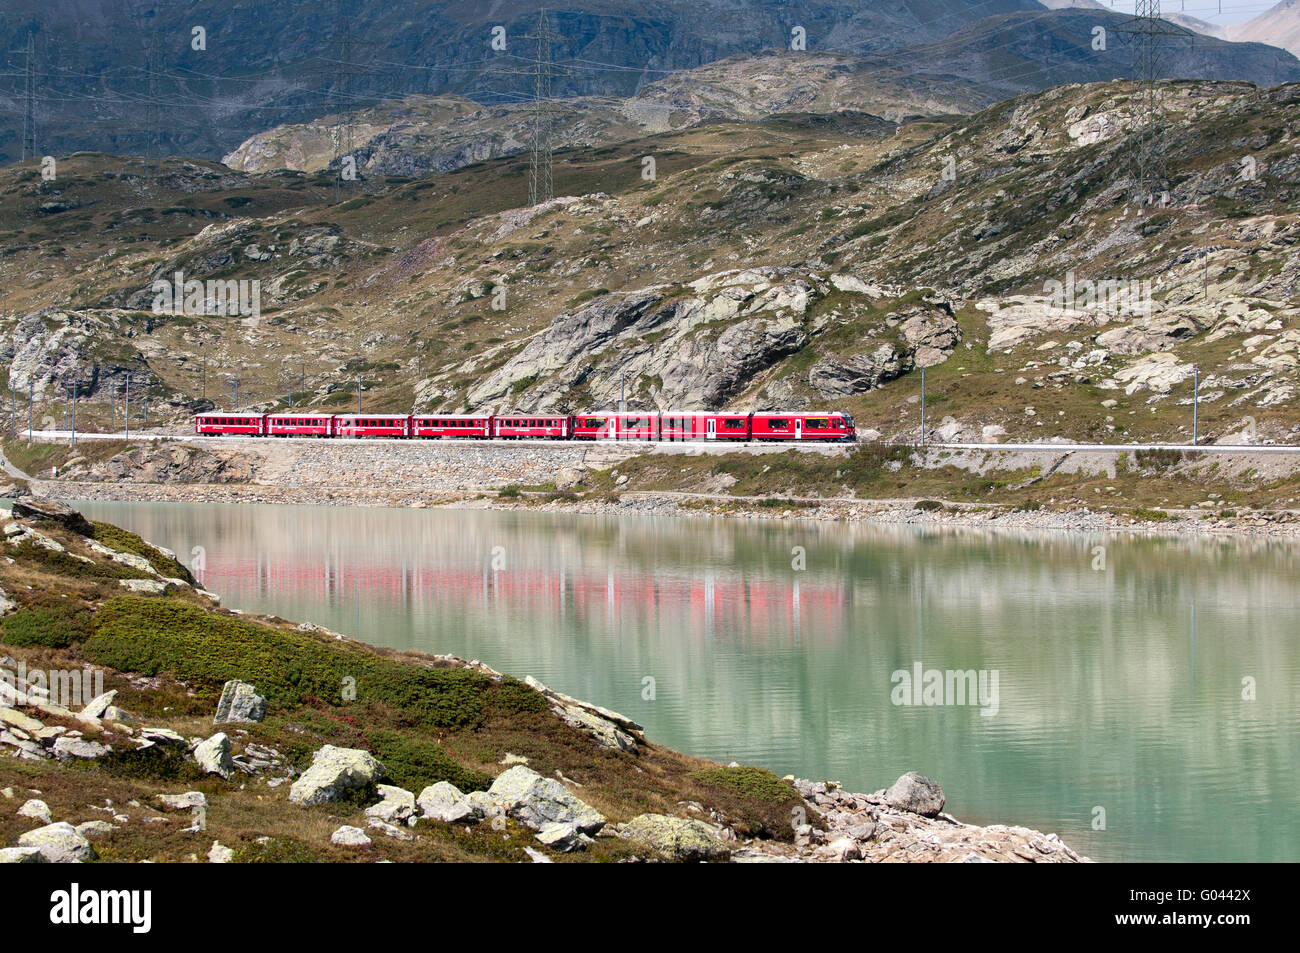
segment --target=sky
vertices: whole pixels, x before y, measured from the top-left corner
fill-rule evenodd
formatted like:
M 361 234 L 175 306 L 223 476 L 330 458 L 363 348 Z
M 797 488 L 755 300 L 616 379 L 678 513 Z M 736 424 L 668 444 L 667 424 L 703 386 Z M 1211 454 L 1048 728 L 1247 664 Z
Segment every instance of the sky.
M 1161 13 L 1183 13 L 1213 24 L 1223 25 L 1247 21 L 1277 4 L 1268 0 L 1205 0 L 1161 0 Z M 1132 13 L 1135 0 L 1096 0 L 1104 6 L 1112 6 L 1118 11 Z

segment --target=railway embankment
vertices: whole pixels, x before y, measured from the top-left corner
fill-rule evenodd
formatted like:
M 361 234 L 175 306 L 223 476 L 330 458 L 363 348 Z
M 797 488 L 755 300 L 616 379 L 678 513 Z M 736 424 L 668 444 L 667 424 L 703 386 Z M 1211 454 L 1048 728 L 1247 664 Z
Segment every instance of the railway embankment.
M 6 444 L 12 470 L 31 477 L 31 491 L 65 498 L 162 502 L 227 502 L 410 507 L 441 506 L 546 509 L 609 515 L 640 513 L 960 525 L 995 528 L 1300 536 L 1300 455 L 1076 449 L 1066 446 L 1020 450 L 862 445 L 855 447 L 703 447 L 686 444 L 225 439 L 141 441 Z

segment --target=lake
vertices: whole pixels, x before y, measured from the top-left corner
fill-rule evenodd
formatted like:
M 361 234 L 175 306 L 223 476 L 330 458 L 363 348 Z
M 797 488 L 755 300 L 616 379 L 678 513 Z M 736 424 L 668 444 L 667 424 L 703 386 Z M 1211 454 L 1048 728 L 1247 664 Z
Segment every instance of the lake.
M 310 621 L 381 646 L 461 655 L 622 712 L 643 724 L 651 741 L 711 759 L 762 765 L 780 774 L 840 780 L 849 790 L 874 791 L 913 769 L 941 782 L 952 814 L 967 822 L 1020 824 L 1058 833 L 1077 850 L 1099 860 L 1300 861 L 1300 544 L 1261 540 L 1184 539 L 853 525 L 822 522 L 296 506 L 82 502 L 88 516 L 117 523 L 175 551 L 228 606 Z

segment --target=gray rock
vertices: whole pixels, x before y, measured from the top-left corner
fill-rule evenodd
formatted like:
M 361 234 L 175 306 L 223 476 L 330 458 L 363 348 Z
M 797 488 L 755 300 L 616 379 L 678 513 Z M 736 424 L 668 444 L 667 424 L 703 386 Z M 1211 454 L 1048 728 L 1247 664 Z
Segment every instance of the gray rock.
M 941 811 L 945 803 L 945 797 L 939 784 L 915 772 L 910 772 L 900 777 L 884 794 L 886 804 L 895 809 L 932 817 Z
M 292 803 L 303 805 L 321 804 L 353 796 L 369 799 L 374 793 L 378 782 L 384 775 L 384 767 L 367 751 L 325 745 L 315 753 L 312 764 L 291 787 L 289 798 Z
M 465 795 L 466 800 L 479 816 L 490 818 L 496 814 L 498 810 L 503 810 L 488 792 L 482 791 L 474 791 Z
M 385 822 L 377 818 L 370 818 L 368 821 L 368 827 L 377 831 L 388 837 L 401 841 L 412 841 L 413 835 L 405 829 Z
M 493 801 L 500 802 L 508 815 L 535 830 L 540 830 L 548 824 L 557 823 L 570 825 L 584 833 L 595 833 L 606 823 L 606 819 L 598 812 L 577 798 L 560 782 L 542 776 L 524 765 L 517 765 L 498 775 L 487 792 Z
M 92 759 L 100 757 L 110 752 L 111 747 L 83 738 L 62 735 L 57 738 L 52 746 L 53 753 L 58 760 L 77 759 Z
M 229 738 L 223 731 L 200 743 L 194 750 L 194 757 L 200 768 L 207 774 L 215 774 L 228 779 L 234 771 L 234 764 L 231 758 L 231 743 Z
M 43 801 L 36 799 L 30 799 L 21 806 L 17 812 L 18 816 L 38 820 L 45 824 L 51 823 L 52 817 L 49 806 Z
M 371 838 L 360 828 L 345 825 L 337 829 L 331 836 L 331 844 L 343 846 L 369 846 L 372 842 Z
M 418 797 L 417 802 L 423 816 L 428 818 L 446 823 L 454 823 L 476 819 L 483 816 L 483 810 L 477 806 L 452 783 L 441 781 L 425 788 Z
M 232 862 L 234 858 L 234 851 L 230 848 L 220 844 L 218 841 L 214 841 L 208 853 L 207 858 L 209 863 L 223 864 Z
M 261 722 L 265 716 L 267 700 L 259 694 L 253 685 L 237 680 L 225 682 L 214 719 L 214 723 L 248 723 Z
M 539 832 L 535 834 L 535 839 L 544 846 L 563 852 L 570 852 L 585 846 L 591 839 L 580 832 L 577 828 L 570 824 L 556 823 L 550 823 L 544 825 Z
M 723 860 L 729 856 L 730 850 L 719 838 L 717 829 L 703 821 L 656 814 L 641 814 L 621 826 L 621 833 L 650 847 L 671 860 L 682 862 L 714 860 Z
M 52 863 L 73 863 L 96 859 L 97 855 L 89 841 L 70 824 L 65 822 L 57 822 L 26 832 L 19 837 L 18 847 L 35 847 L 43 854 L 46 861 Z
M 38 847 L 17 847 L 15 848 L 0 848 L 0 864 L 27 863 L 47 863 L 46 857 Z
M 395 786 L 381 784 L 376 787 L 382 801 L 367 808 L 365 812 L 367 817 L 376 818 L 388 823 L 404 823 L 417 815 L 416 798 L 412 792 Z
M 108 835 L 118 828 L 114 825 L 106 821 L 98 820 L 91 820 L 76 825 L 75 828 L 77 832 L 88 839 L 95 837 Z
M 165 808 L 171 810 L 192 810 L 196 808 L 205 808 L 207 804 L 206 797 L 202 792 L 191 791 L 183 794 L 172 795 L 168 794 L 157 795 L 156 799 Z
M 98 718 L 102 719 L 119 692 L 115 689 L 99 695 L 83 707 L 80 714 L 85 717 Z
M 58 524 L 82 536 L 92 536 L 94 531 L 93 527 L 80 512 L 60 501 L 48 498 L 32 496 L 21 500 L 15 500 L 12 506 L 12 514 L 15 519 Z
M 855 395 L 878 388 L 912 370 L 914 366 L 913 354 L 899 351 L 892 343 L 882 343 L 873 350 L 854 354 L 843 360 L 827 357 L 814 364 L 809 371 L 808 382 L 823 398 L 832 399 Z

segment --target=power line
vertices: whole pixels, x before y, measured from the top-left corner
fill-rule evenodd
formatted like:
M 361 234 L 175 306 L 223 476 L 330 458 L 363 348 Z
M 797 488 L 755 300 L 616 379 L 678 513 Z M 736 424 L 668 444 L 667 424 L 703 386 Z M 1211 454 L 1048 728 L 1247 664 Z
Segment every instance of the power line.
M 22 143 L 22 159 L 34 158 L 36 153 L 35 115 L 36 107 L 36 83 L 34 55 L 34 36 L 29 33 L 25 59 L 24 78 L 24 119 Z

